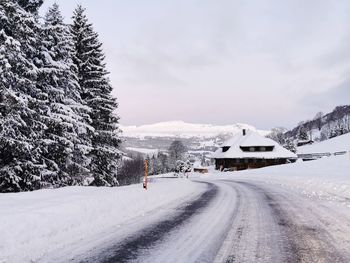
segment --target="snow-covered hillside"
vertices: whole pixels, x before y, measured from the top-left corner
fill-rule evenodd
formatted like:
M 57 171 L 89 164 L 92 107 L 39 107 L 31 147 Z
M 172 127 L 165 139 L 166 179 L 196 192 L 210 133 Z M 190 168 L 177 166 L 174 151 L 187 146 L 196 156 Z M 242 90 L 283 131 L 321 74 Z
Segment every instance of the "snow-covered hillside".
M 332 153 L 344 151 L 350 151 L 350 133 L 348 133 L 331 139 L 320 142 L 317 142 L 313 143 L 315 144 L 302 146 L 297 148 L 297 153 L 300 154 L 322 153 Z
M 123 131 L 123 136 L 128 137 L 144 138 L 148 136 L 153 137 L 173 137 L 186 138 L 197 137 L 208 138 L 217 136 L 221 134 L 235 134 L 243 129 L 255 131 L 263 135 L 267 135 L 268 131 L 258 130 L 254 127 L 250 125 L 237 123 L 238 124 L 226 125 L 196 124 L 183 122 L 184 121 L 171 121 L 167 122 L 162 122 L 148 125 L 136 126 L 120 126 Z

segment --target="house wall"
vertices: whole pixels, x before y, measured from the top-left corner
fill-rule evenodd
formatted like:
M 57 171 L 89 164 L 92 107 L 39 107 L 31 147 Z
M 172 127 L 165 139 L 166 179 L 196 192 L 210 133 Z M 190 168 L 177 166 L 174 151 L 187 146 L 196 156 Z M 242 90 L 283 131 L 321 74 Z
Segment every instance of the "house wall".
M 249 169 L 260 168 L 268 166 L 275 165 L 285 164 L 287 163 L 287 159 L 255 159 L 244 158 L 240 159 L 215 159 L 215 166 L 217 170 L 223 169 L 240 170 Z

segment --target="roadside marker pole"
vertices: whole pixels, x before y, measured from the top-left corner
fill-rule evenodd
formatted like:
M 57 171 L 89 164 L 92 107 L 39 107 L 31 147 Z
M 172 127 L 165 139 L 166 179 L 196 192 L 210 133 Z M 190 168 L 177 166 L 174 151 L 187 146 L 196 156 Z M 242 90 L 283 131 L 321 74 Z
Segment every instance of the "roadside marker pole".
M 148 175 L 148 161 L 146 158 L 144 165 L 145 172 L 144 173 L 143 187 L 146 191 L 147 190 L 148 178 L 147 179 Z

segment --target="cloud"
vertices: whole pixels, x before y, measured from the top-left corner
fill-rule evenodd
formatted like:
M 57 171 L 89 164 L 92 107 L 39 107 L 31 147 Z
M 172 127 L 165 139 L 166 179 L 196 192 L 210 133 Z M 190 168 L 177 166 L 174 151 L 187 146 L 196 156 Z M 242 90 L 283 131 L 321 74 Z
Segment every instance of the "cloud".
M 265 1 L 255 0 L 244 1 L 222 0 L 137 1 L 107 0 L 102 5 L 93 0 L 85 0 L 89 16 L 104 43 L 115 94 L 120 104 L 119 113 L 124 124 L 137 124 L 162 120 L 181 119 L 188 121 L 218 123 L 248 122 L 261 128 L 284 125 L 290 127 L 301 120 L 314 115 L 319 110 L 325 111 L 329 108 L 345 102 L 349 97 L 347 91 L 350 68 L 350 32 L 349 1 L 315 0 L 306 1 L 298 0 L 277 1 L 269 0 Z M 62 1 L 61 5 L 69 18 L 72 6 L 72 1 Z
M 322 92 L 316 93 L 316 92 L 308 94 L 307 96 L 303 98 L 303 104 L 310 105 L 317 108 L 322 109 L 330 110 L 334 108 L 339 105 L 349 105 L 350 103 L 350 78 L 343 82 L 339 85 L 331 89 Z

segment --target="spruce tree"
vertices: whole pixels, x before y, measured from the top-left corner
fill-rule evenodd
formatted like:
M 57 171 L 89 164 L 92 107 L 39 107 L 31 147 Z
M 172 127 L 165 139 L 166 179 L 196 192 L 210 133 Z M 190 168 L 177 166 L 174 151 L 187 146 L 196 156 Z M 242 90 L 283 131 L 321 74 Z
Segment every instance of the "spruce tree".
M 286 138 L 285 143 L 283 146 L 285 148 L 290 151 L 294 153 L 296 153 L 297 150 L 294 142 L 291 138 Z
M 41 93 L 36 84 L 38 68 L 36 64 L 37 56 L 37 48 L 39 40 L 38 33 L 39 32 L 38 23 L 35 15 L 40 5 L 40 1 L 22 1 L 4 0 L 0 2 L 0 192 L 8 192 L 38 189 L 41 175 L 43 171 L 43 165 L 40 161 L 40 149 L 36 147 L 34 142 L 40 138 L 44 124 L 40 122 L 40 112 L 36 111 L 37 100 L 40 99 Z
M 42 179 L 42 184 L 48 184 L 52 186 L 60 186 L 76 184 L 82 184 L 85 175 L 89 175 L 89 170 L 85 169 L 88 165 L 86 154 L 86 150 L 91 148 L 89 136 L 92 132 L 92 128 L 89 124 L 88 108 L 82 105 L 82 101 L 80 95 L 81 92 L 77 77 L 77 70 L 73 62 L 74 44 L 68 26 L 64 24 L 58 5 L 54 4 L 47 12 L 41 35 L 42 43 L 40 50 L 40 57 L 43 62 L 39 70 L 39 79 L 38 83 L 43 94 L 48 94 L 43 107 L 46 113 L 43 120 L 46 126 L 42 140 L 38 141 L 44 162 L 47 166 L 47 171 Z
M 300 126 L 298 133 L 298 140 L 302 141 L 306 141 L 310 139 L 309 138 L 306 128 L 304 126 Z
M 34 14 L 37 14 L 39 9 L 43 3 L 45 1 L 43 0 L 17 0 L 18 3 L 25 11 L 30 12 Z
M 115 98 L 111 96 L 112 87 L 108 78 L 108 73 L 106 69 L 105 58 L 102 49 L 102 45 L 98 38 L 98 34 L 94 31 L 91 23 L 89 23 L 85 14 L 85 10 L 82 6 L 78 6 L 73 15 L 73 23 L 71 27 L 71 31 L 75 45 L 75 63 L 78 69 L 78 75 L 79 83 L 82 89 L 81 96 L 84 102 L 91 110 L 90 115 L 92 122 L 92 127 L 96 130 L 91 138 L 93 150 L 90 153 L 91 162 L 90 169 L 94 178 L 93 185 L 104 186 L 113 186 L 118 184 L 116 171 L 120 155 L 118 148 L 120 141 L 118 123 L 118 118 L 114 112 L 118 105 Z

